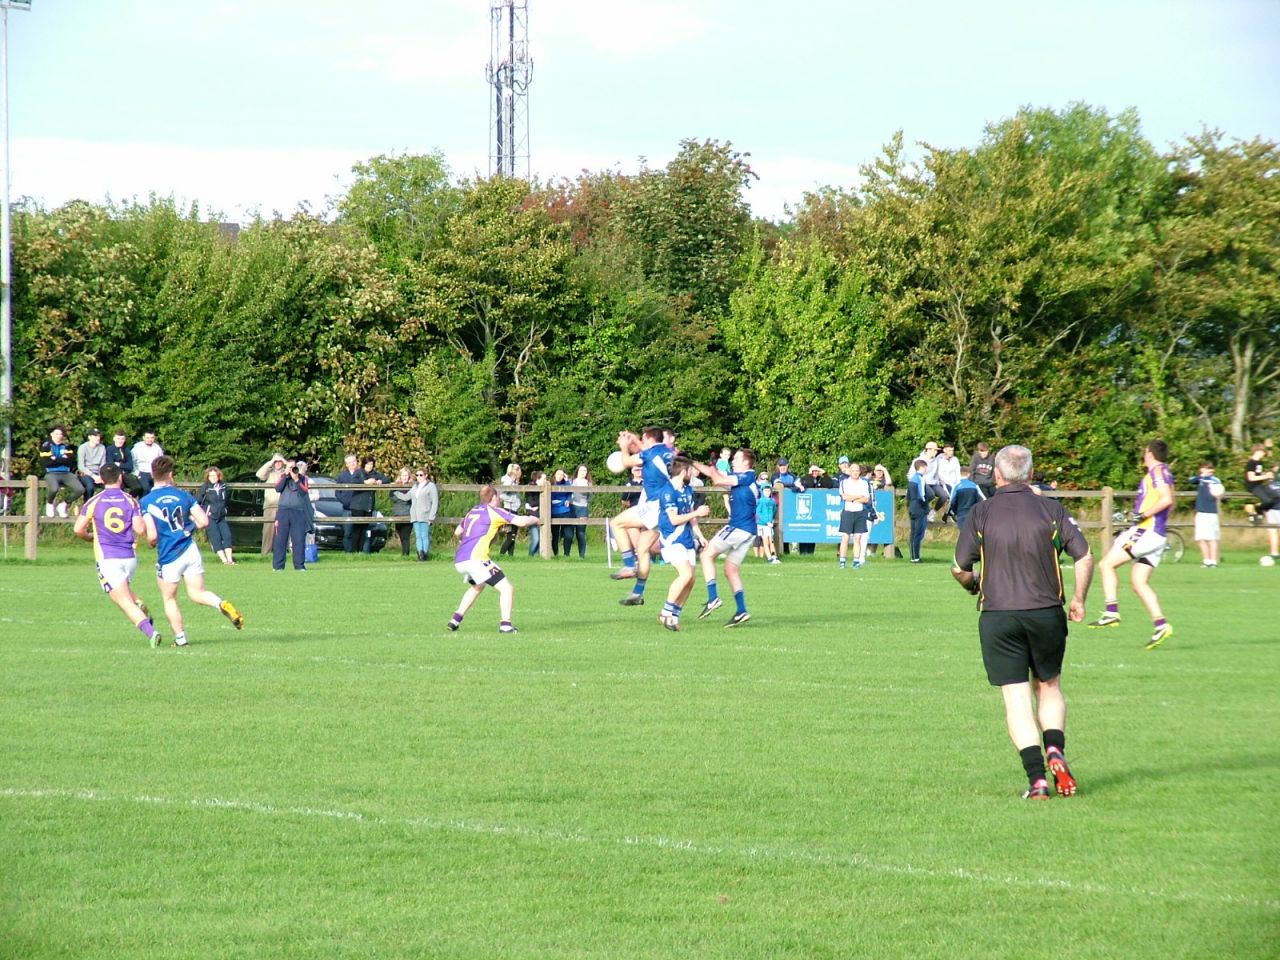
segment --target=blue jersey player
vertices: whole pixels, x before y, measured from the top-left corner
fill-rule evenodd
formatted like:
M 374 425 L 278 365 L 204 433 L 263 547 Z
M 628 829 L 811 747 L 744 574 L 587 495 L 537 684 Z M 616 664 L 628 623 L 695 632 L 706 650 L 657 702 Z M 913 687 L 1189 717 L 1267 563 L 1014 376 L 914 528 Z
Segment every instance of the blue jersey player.
M 668 442 L 661 428 L 650 426 L 644 429 L 639 438 L 625 430 L 618 435 L 618 446 L 623 455 L 624 470 L 639 465 L 642 470 L 642 494 L 636 506 L 626 509 L 611 521 L 611 527 L 621 554 L 622 568 L 611 575 L 613 579 L 635 579 L 633 592 L 620 601 L 625 606 L 643 605 L 643 595 L 649 572 L 651 551 L 658 540 L 659 498 L 671 479 L 670 466 L 675 456 L 674 442 Z
M 669 630 L 678 632 L 680 615 L 693 587 L 697 549 L 707 543 L 697 524 L 698 518 L 709 514 L 707 505 L 695 506 L 692 489 L 689 484 L 693 474 L 693 461 L 683 457 L 676 457 L 671 464 L 672 478 L 659 497 L 658 532 L 662 558 L 676 570 L 676 577 L 669 588 L 666 601 L 658 621 Z
M 157 548 L 157 581 L 163 599 L 165 614 L 175 634 L 175 646 L 187 646 L 182 614 L 177 602 L 178 582 L 185 582 L 188 595 L 196 603 L 218 609 L 240 630 L 245 619 L 231 602 L 204 588 L 204 569 L 199 549 L 193 539 L 194 530 L 208 527 L 208 516 L 191 494 L 173 485 L 174 459 L 162 454 L 152 462 L 153 489 L 140 501 L 148 543 Z
M 735 599 L 736 611 L 725 627 L 736 627 L 749 620 L 740 572 L 740 566 L 752 547 L 756 534 L 756 505 L 757 495 L 754 452 L 748 448 L 740 448 L 734 453 L 731 463 L 732 472 L 726 474 L 713 466 L 697 463 L 695 468 L 717 486 L 728 486 L 729 512 L 728 522 L 710 541 L 700 557 L 709 598 L 698 618 L 703 619 L 723 604 L 717 590 L 715 558 L 725 555 L 724 569 Z

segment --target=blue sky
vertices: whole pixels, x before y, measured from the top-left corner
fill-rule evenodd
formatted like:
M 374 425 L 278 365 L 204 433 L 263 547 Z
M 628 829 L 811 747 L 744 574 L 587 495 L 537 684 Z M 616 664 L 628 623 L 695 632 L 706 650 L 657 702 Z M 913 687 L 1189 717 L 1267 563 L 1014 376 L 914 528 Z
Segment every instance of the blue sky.
M 685 137 L 726 139 L 747 153 L 760 179 L 747 194 L 757 215 L 776 217 L 819 184 L 850 186 L 894 132 L 939 146 L 973 145 L 988 124 L 1027 104 L 1060 108 L 1078 99 L 1113 112 L 1136 106 L 1148 138 L 1161 148 L 1208 124 L 1232 137 L 1280 139 L 1280 0 L 1073 0 L 1069 3 L 1002 0 L 897 3 L 817 0 L 528 0 L 534 71 L 530 95 L 532 167 L 543 179 L 608 168 L 637 170 L 640 157 L 662 166 Z M 488 86 L 489 0 L 33 0 L 32 11 L 8 13 L 12 193 L 55 205 L 71 199 L 122 199 L 154 192 L 208 205 L 235 219 L 308 205 L 318 211 L 349 182 L 351 164 L 379 153 L 443 151 L 456 175 L 485 174 L 489 149 Z

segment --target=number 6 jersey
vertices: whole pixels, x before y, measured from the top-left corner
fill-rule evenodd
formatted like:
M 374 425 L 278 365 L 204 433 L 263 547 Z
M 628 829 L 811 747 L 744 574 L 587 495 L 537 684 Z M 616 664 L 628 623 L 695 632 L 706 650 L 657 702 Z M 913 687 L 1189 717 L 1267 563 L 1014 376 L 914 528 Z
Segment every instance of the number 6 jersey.
M 81 508 L 81 515 L 90 517 L 96 559 L 135 559 L 135 538 L 133 528 L 133 518 L 140 514 L 140 506 L 134 498 L 117 487 L 108 487 L 102 492 L 89 499 Z

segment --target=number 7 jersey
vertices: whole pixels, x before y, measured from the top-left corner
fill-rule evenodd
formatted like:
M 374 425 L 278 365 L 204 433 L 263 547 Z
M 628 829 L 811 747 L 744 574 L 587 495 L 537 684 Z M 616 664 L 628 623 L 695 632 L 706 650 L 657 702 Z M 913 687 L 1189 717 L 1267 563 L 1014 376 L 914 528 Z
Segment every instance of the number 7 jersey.
M 171 485 L 154 489 L 141 500 L 141 507 L 145 515 L 151 518 L 158 532 L 157 561 L 161 567 L 179 559 L 191 544 L 196 526 L 190 515 L 191 507 L 196 504 L 194 497 L 186 491 Z

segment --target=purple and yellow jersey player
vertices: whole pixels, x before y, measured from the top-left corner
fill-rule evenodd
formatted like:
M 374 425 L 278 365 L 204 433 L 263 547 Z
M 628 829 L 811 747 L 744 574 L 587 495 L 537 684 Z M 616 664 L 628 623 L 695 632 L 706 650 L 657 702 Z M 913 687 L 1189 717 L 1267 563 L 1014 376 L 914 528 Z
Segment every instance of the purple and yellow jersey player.
M 1167 524 L 1174 502 L 1173 476 L 1167 464 L 1169 453 L 1166 442 L 1158 439 L 1148 443 L 1143 452 L 1144 475 L 1139 487 L 1133 514 L 1133 525 L 1120 535 L 1099 564 L 1106 606 L 1102 615 L 1088 626 L 1092 628 L 1109 627 L 1120 625 L 1118 598 L 1118 568 L 1132 561 L 1131 585 L 1153 620 L 1154 631 L 1145 649 L 1154 649 L 1174 633 L 1163 613 L 1158 596 L 1150 583 L 1151 575 L 1162 559 L 1167 543 Z
M 501 569 L 489 557 L 490 546 L 504 525 L 510 524 L 519 527 L 533 526 L 539 519 L 532 515 L 517 516 L 502 508 L 497 490 L 493 485 L 486 484 L 480 488 L 479 501 L 462 519 L 455 530 L 458 546 L 455 556 L 455 568 L 469 585 L 447 626 L 452 631 L 458 630 L 466 613 L 487 586 L 491 586 L 499 593 L 500 611 L 499 632 L 509 634 L 518 632 L 512 623 L 514 588 Z
M 98 574 L 103 590 L 148 640 L 153 649 L 161 643 L 145 606 L 132 589 L 131 581 L 137 565 L 135 539 L 145 533 L 145 525 L 139 503 L 121 489 L 122 473 L 118 465 L 108 464 L 103 466 L 100 474 L 105 490 L 89 499 L 82 507 L 73 526 L 76 535 L 93 543 Z

